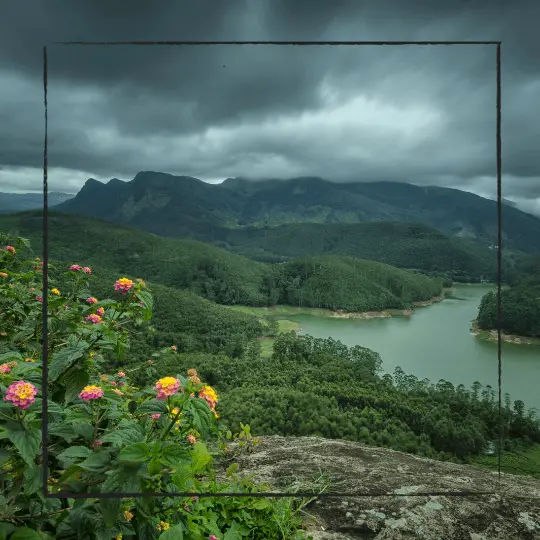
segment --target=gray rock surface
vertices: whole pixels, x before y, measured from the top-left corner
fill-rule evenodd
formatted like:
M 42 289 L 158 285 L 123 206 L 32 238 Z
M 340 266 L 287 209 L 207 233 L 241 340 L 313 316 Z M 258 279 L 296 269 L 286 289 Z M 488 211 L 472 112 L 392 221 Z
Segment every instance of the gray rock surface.
M 290 486 L 306 491 L 318 490 L 328 479 L 330 484 L 325 493 L 361 493 L 378 492 L 394 494 L 380 497 L 367 496 L 345 497 L 341 496 L 321 497 L 307 506 L 306 528 L 315 540 L 360 539 L 387 539 L 416 538 L 442 540 L 540 539 L 540 480 L 529 477 L 502 474 L 500 484 L 496 472 L 476 467 L 432 460 L 384 448 L 374 447 L 352 442 L 311 437 L 291 437 L 270 436 L 261 438 L 261 442 L 252 453 L 241 454 L 234 460 L 240 464 L 239 473 L 255 474 L 255 479 L 270 484 L 275 491 L 284 491 Z M 445 495 L 413 495 L 422 492 L 454 492 L 463 491 L 493 491 L 494 495 L 455 496 Z

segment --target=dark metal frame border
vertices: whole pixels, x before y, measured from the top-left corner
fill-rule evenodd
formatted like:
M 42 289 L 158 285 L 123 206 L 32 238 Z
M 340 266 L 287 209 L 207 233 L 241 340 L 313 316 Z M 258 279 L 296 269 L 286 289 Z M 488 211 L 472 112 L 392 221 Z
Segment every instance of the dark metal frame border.
M 498 246 L 497 247 L 497 331 L 499 444 L 498 449 L 498 475 L 499 491 L 447 491 L 419 492 L 406 495 L 382 492 L 344 493 L 297 492 L 293 494 L 282 492 L 236 493 L 201 493 L 197 492 L 163 493 L 75 493 L 65 492 L 49 493 L 47 488 L 48 474 L 48 412 L 47 391 L 48 369 L 48 294 L 43 295 L 42 317 L 43 321 L 42 356 L 42 428 L 43 494 L 45 498 L 102 499 L 160 497 L 187 497 L 191 496 L 208 497 L 316 497 L 320 498 L 351 497 L 416 497 L 435 496 L 474 497 L 492 495 L 500 495 L 502 440 L 503 442 L 503 429 L 501 421 L 502 356 L 501 337 L 501 254 L 502 232 L 501 127 L 501 41 L 66 41 L 53 43 L 49 45 L 93 45 L 116 46 L 121 45 L 170 46 L 265 45 L 322 46 L 360 46 L 364 45 L 381 46 L 414 45 L 418 46 L 457 45 L 496 45 L 496 129 Z M 44 118 L 45 122 L 43 164 L 43 253 L 42 258 L 44 267 L 42 284 L 44 292 L 48 290 L 48 161 L 47 66 L 47 44 L 43 49 Z M 509 496 L 518 499 L 532 499 L 537 497 L 517 496 Z

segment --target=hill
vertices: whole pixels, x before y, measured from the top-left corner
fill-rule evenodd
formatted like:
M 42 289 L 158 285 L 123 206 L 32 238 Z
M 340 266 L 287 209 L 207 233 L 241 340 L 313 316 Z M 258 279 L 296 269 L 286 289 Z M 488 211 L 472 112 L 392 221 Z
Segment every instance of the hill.
M 534 337 L 540 337 L 540 256 L 521 257 L 508 277 L 508 281 L 511 286 L 501 291 L 501 328 L 503 332 L 514 335 Z M 490 292 L 483 297 L 478 312 L 477 323 L 479 328 L 485 330 L 492 330 L 497 328 L 497 296 L 495 292 Z
M 161 235 L 177 237 L 188 236 L 211 242 L 223 236 L 222 228 L 233 229 L 249 226 L 276 226 L 291 223 L 353 223 L 379 221 L 391 221 L 426 224 L 455 237 L 475 239 L 487 245 L 497 243 L 497 221 L 496 202 L 464 191 L 439 187 L 421 187 L 406 183 L 386 182 L 362 182 L 336 183 L 317 178 L 295 178 L 288 180 L 251 181 L 239 178 L 228 179 L 221 184 L 209 184 L 192 177 L 145 171 L 139 173 L 129 183 L 114 179 L 105 184 L 90 178 L 76 197 L 59 205 L 58 210 L 88 215 L 126 224 Z M 503 210 L 505 247 L 528 252 L 540 252 L 540 219 L 505 204 Z
M 187 289 L 212 301 L 224 304 L 271 305 L 281 302 L 310 307 L 327 307 L 354 310 L 371 310 L 395 307 L 406 307 L 410 302 L 427 299 L 441 293 L 442 281 L 371 261 L 333 256 L 302 259 L 281 264 L 267 264 L 254 261 L 219 248 L 193 240 L 170 239 L 87 217 L 49 212 L 50 259 L 71 262 L 81 261 L 121 274 L 133 274 L 153 282 L 180 289 Z M 40 211 L 0 216 L 0 230 L 27 237 L 38 247 L 41 242 L 42 219 Z
M 425 272 L 438 272 L 446 274 L 453 280 L 474 281 L 481 279 L 496 281 L 496 251 L 473 240 L 450 237 L 431 227 L 419 224 L 392 222 L 367 222 L 352 224 L 325 224 L 307 223 L 289 224 L 266 228 L 248 227 L 233 229 L 223 229 L 223 238 L 215 244 L 235 252 L 258 260 L 281 261 L 302 256 L 325 254 L 344 255 L 373 260 L 404 268 L 415 269 Z
M 25 193 L 21 194 L 11 193 L 0 193 L 0 214 L 24 211 L 26 210 L 41 209 L 43 206 L 43 197 L 42 193 Z M 48 202 L 50 206 L 55 206 L 73 197 L 73 195 L 59 192 L 48 192 Z

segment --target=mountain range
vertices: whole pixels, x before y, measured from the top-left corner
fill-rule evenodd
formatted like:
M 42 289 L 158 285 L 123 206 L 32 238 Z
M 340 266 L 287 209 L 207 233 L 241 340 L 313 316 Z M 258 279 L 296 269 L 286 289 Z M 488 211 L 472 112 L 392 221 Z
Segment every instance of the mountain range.
M 43 193 L 24 193 L 20 194 L 12 193 L 6 193 L 0 192 L 0 214 L 39 209 L 43 208 Z M 48 192 L 48 203 L 51 207 L 57 205 L 73 197 L 72 194 L 57 192 Z
M 387 182 L 360 182 L 338 183 L 314 177 L 305 177 L 282 180 L 253 181 L 242 178 L 230 178 L 219 184 L 211 184 L 192 177 L 145 171 L 138 174 L 129 182 L 113 178 L 106 184 L 90 178 L 75 197 L 56 206 L 56 210 L 86 215 L 124 224 L 168 237 L 189 237 L 212 242 L 227 241 L 233 231 L 248 228 L 264 229 L 301 223 L 324 224 L 355 224 L 369 222 L 395 222 L 427 225 L 451 237 L 473 240 L 494 248 L 497 241 L 497 206 L 495 201 L 461 190 L 434 186 L 422 187 L 407 183 Z M 530 253 L 540 252 L 540 219 L 503 202 L 503 247 Z

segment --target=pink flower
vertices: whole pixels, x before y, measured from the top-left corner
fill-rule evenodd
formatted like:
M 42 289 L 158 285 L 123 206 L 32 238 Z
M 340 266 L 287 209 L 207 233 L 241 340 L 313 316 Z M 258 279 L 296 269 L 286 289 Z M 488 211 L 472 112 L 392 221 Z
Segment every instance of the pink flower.
M 87 303 L 92 304 L 94 304 L 98 302 L 97 298 L 93 297 L 89 297 L 86 299 Z
M 196 443 L 197 441 L 196 437 L 194 435 L 190 434 L 187 436 L 187 440 L 192 444 Z
M 69 267 L 69 270 L 74 271 L 78 271 L 82 269 L 82 267 L 81 266 L 77 264 L 74 264 Z
M 160 418 L 161 414 L 159 413 L 155 413 L 151 415 L 151 418 L 154 420 L 158 420 Z
M 118 384 L 114 381 L 111 381 L 110 383 L 111 385 L 116 387 L 117 385 Z
M 105 309 L 102 307 L 98 307 L 96 311 L 99 316 L 103 316 L 105 312 Z
M 154 364 L 153 363 L 153 362 L 150 358 L 148 361 L 147 359 L 147 364 L 150 365 Z
M 42 296 L 38 295 L 36 295 L 35 299 L 37 300 L 35 301 L 42 302 L 43 302 L 43 300 Z
M 123 378 L 125 377 L 125 373 L 121 371 L 120 370 L 117 374 L 118 377 Z
M 31 383 L 22 380 L 13 382 L 8 388 L 3 401 L 11 401 L 13 405 L 23 410 L 29 407 L 33 403 L 35 402 L 35 396 L 38 392 L 37 388 Z
M 218 540 L 218 537 L 215 535 L 211 534 L 210 536 L 209 534 L 209 540 Z
M 173 345 L 169 348 L 173 351 L 177 351 L 177 346 L 175 345 Z
M 91 274 L 92 272 L 90 268 L 88 267 L 84 267 L 83 266 L 82 271 L 87 274 Z
M 0 365 L 0 373 L 7 374 L 9 374 L 11 370 L 11 366 L 7 363 L 5 363 Z
M 133 281 L 129 279 L 124 277 L 119 279 L 115 282 L 114 288 L 116 291 L 120 291 L 124 294 L 128 292 L 134 285 Z
M 79 395 L 79 397 L 85 401 L 93 400 L 101 398 L 104 394 L 103 390 L 99 387 L 94 385 L 85 386 Z
M 185 511 L 189 512 L 190 511 L 190 507 L 189 507 L 186 505 L 184 505 L 184 507 Z
M 14 247 L 10 245 L 6 245 L 5 248 L 8 251 L 12 254 L 15 254 L 16 252 L 16 251 Z
M 198 501 L 199 497 L 197 496 L 193 496 L 192 498 L 194 502 Z
M 86 317 L 86 320 L 95 324 L 98 323 L 102 322 L 102 320 L 100 316 L 96 314 L 91 314 Z
M 98 439 L 95 439 L 92 444 L 92 447 L 97 448 L 101 446 L 102 446 L 103 443 L 102 440 Z
M 176 393 L 180 387 L 180 382 L 178 379 L 168 376 L 170 377 L 165 377 L 158 380 L 154 388 L 157 392 L 156 399 L 160 400 L 164 400 L 168 397 Z

